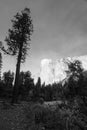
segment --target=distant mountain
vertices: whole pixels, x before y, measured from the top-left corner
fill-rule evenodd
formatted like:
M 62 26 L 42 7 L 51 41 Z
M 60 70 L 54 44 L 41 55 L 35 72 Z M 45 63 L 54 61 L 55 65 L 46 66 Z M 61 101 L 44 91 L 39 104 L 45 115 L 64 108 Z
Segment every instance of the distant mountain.
M 78 60 L 81 61 L 83 69 L 86 71 L 87 69 L 87 55 L 84 56 L 74 57 L 73 58 L 69 57 L 60 59 L 55 61 L 53 61 L 50 59 L 43 59 L 41 62 L 40 74 L 38 75 L 41 79 L 41 83 L 44 83 L 45 81 L 45 84 L 51 84 L 55 82 L 57 83 L 57 82 L 61 81 L 66 78 L 66 72 L 68 69 L 67 63 L 65 62 L 70 61 Z

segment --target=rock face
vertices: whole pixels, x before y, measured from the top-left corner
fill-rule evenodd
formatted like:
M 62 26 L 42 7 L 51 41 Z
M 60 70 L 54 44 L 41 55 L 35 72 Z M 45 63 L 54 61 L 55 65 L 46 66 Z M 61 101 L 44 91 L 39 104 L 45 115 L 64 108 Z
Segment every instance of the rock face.
M 68 65 L 67 67 L 66 61 L 72 61 L 77 60 L 81 61 L 83 69 L 86 70 L 87 70 L 87 56 L 81 56 L 79 57 L 75 57 L 71 58 L 69 57 L 62 59 L 54 61 L 53 61 L 50 59 L 43 59 L 41 62 L 41 66 L 40 73 L 41 83 L 44 83 L 45 81 L 45 84 L 51 84 L 55 82 L 58 83 L 56 82 L 62 81 L 65 77 L 66 79 L 66 72 L 68 69 Z

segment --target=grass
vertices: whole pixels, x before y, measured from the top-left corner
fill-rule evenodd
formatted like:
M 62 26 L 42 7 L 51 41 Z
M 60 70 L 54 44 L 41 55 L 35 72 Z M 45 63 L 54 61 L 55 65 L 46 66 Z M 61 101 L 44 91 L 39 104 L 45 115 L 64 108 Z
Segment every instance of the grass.
M 14 104 L 16 105 L 12 106 L 9 104 L 4 104 L 3 106 L 3 103 L 0 103 L 0 130 L 25 130 L 27 127 L 27 118 L 25 112 L 26 111 L 24 111 L 27 106 L 31 104 L 28 104 L 25 102 L 20 104 Z
M 50 117 L 47 118 L 51 118 L 52 114 L 52 112 L 50 110 L 50 109 L 47 104 L 42 104 L 42 105 L 38 103 L 34 103 L 30 102 L 29 103 L 25 102 L 21 102 L 20 104 L 16 104 L 13 106 L 12 107 L 9 103 L 5 102 L 7 103 L 3 102 L 0 102 L 0 130 L 37 130 L 42 129 L 44 125 L 40 123 L 42 122 L 41 121 L 38 123 L 35 122 L 35 116 L 37 113 L 41 113 L 42 111 L 42 115 L 44 113 L 46 115 L 48 113 Z M 53 108 L 51 106 L 51 108 L 53 112 Z M 51 116 L 50 113 L 50 111 L 51 112 Z
M 53 102 L 46 102 L 42 104 L 38 103 L 28 102 L 21 102 L 20 104 L 16 104 L 13 106 L 12 106 L 7 102 L 0 102 L 0 130 L 72 130 L 77 129 L 75 130 L 80 130 L 80 127 L 84 128 L 83 127 L 85 126 L 82 126 L 83 124 L 81 126 L 77 125 L 76 127 L 74 124 L 74 119 L 76 118 L 77 122 L 78 121 L 76 117 L 77 116 L 73 116 L 74 114 L 75 113 L 68 108 L 64 107 L 61 108 L 57 103 Z M 79 120 L 80 122 L 79 124 L 82 122 Z M 77 118 L 79 119 L 80 119 L 81 118 Z

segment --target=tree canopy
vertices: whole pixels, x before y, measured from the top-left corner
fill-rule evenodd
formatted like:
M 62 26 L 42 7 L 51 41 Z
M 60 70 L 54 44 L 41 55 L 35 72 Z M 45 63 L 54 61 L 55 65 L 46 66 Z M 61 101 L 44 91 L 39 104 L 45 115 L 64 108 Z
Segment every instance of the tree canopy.
M 8 30 L 8 36 L 6 36 L 5 40 L 7 44 L 8 48 L 7 47 L 7 51 L 3 46 L 2 49 L 6 54 L 14 55 L 18 55 L 18 53 L 21 47 L 22 47 L 21 53 L 22 52 L 21 62 L 24 62 L 26 57 L 27 51 L 28 50 L 30 45 L 29 41 L 31 40 L 30 36 L 32 35 L 33 29 L 32 18 L 31 20 L 30 10 L 29 8 L 25 8 L 25 9 L 20 12 L 22 13 L 17 13 L 11 21 L 12 23 L 12 28 Z

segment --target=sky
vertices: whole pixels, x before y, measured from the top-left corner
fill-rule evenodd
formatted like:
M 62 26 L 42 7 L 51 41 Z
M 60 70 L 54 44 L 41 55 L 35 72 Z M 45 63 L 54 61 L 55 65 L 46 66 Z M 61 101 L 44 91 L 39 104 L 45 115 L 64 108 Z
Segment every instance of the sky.
M 26 61 L 25 63 L 21 65 L 21 70 L 25 71 L 30 70 L 33 75 L 39 72 L 40 68 L 40 63 L 42 59 L 47 58 L 55 60 L 64 57 L 66 57 L 71 56 L 69 57 L 85 55 L 87 54 L 87 1 L 85 0 L 0 0 L 0 41 L 4 41 L 2 42 L 5 43 L 4 40 L 7 34 L 9 28 L 11 28 L 12 24 L 11 25 L 11 20 L 16 13 L 22 11 L 25 7 L 29 7 L 31 11 L 31 16 L 33 20 L 34 30 L 33 34 L 32 35 L 30 43 L 31 43 L 30 48 L 28 52 L 28 56 L 26 57 Z M 6 71 L 10 70 L 15 71 L 16 62 L 16 58 L 14 57 L 3 55 L 3 66 L 2 71 Z

